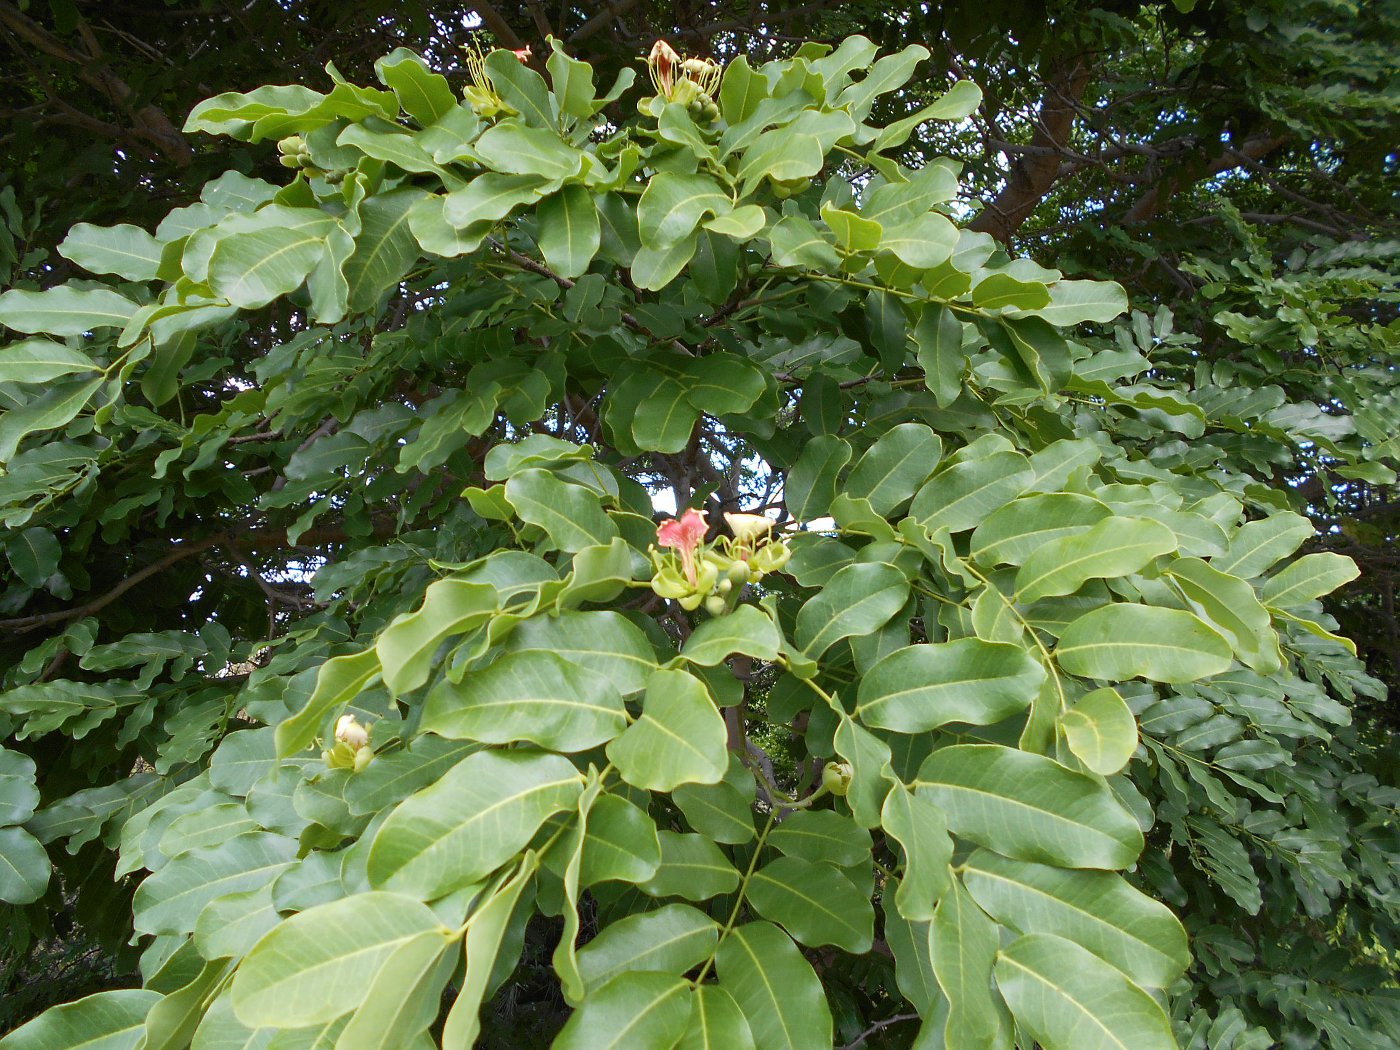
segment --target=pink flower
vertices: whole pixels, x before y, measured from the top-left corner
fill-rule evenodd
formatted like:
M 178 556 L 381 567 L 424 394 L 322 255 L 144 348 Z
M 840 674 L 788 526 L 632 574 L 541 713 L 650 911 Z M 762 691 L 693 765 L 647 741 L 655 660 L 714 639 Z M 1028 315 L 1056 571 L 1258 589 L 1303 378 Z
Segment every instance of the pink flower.
M 520 62 L 525 63 L 531 58 L 532 54 L 531 47 L 527 45 L 525 48 L 511 51 Z
M 688 583 L 694 585 L 696 581 L 695 553 L 704 538 L 708 527 L 704 512 L 694 509 L 686 509 L 678 519 L 667 519 L 657 528 L 657 539 L 661 545 L 675 550 L 679 553 Z

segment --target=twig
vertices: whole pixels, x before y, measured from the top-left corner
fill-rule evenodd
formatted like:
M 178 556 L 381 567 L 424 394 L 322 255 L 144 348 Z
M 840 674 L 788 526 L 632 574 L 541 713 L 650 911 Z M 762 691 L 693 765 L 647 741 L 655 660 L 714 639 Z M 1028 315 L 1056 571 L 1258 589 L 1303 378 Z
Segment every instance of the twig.
M 859 1035 L 855 1040 L 845 1045 L 841 1050 L 854 1050 L 863 1045 L 870 1036 L 883 1029 L 902 1022 L 919 1019 L 919 1015 L 915 1013 L 906 1013 L 876 1022 Z

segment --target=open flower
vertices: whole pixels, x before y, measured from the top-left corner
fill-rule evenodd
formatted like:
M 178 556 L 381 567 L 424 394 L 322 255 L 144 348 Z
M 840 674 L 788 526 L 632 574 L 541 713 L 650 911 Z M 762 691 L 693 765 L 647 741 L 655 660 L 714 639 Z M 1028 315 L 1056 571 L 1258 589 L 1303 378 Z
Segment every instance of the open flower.
M 648 71 L 657 94 L 669 98 L 674 87 L 676 76 L 676 72 L 682 61 L 681 57 L 666 41 L 658 39 L 654 44 L 647 58 Z
M 723 75 L 723 66 L 710 59 L 682 57 L 665 40 L 656 40 L 647 58 L 648 71 L 657 96 L 667 102 L 679 103 L 691 109 L 693 117 L 707 121 L 717 120 L 719 113 L 715 100 Z
M 527 45 L 524 48 L 513 50 L 512 53 L 520 62 L 525 63 L 532 57 L 532 52 L 531 47 Z
M 677 519 L 667 519 L 658 527 L 657 538 L 659 543 L 676 551 L 680 558 L 686 579 L 693 587 L 696 583 L 696 551 L 704 539 L 708 526 L 704 512 L 694 509 L 688 509 Z

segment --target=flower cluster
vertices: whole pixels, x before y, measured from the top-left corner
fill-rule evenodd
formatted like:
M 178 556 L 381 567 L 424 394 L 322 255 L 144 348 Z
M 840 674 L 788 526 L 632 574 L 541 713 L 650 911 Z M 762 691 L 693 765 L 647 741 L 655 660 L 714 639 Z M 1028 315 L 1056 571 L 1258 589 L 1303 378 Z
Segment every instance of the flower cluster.
M 719 117 L 719 110 L 715 102 L 723 73 L 723 67 L 713 60 L 689 57 L 684 58 L 663 40 L 657 40 L 648 56 L 647 65 L 651 80 L 659 98 L 686 106 L 696 122 L 711 123 Z
M 704 542 L 708 526 L 704 512 L 689 508 L 678 518 L 665 520 L 657 529 L 657 542 L 670 553 L 663 552 L 652 546 L 650 551 L 656 572 L 650 586 L 659 596 L 677 601 L 686 610 L 694 610 L 702 604 L 711 615 L 721 615 L 735 607 L 744 584 L 756 583 L 767 574 L 781 570 L 791 555 L 785 542 L 772 538 L 772 520 L 760 515 L 731 513 L 723 515 L 734 537 L 722 537 L 708 547 Z
M 335 728 L 335 743 L 330 749 L 322 751 L 322 759 L 330 769 L 344 769 L 358 773 L 368 766 L 374 755 L 370 742 L 371 728 L 359 723 L 353 714 L 345 714 L 338 719 Z

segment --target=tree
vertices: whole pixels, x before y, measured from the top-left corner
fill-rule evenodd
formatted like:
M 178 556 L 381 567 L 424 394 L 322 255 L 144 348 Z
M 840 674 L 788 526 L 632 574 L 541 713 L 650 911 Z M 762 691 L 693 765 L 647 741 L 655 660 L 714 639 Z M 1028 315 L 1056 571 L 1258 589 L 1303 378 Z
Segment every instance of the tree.
M 375 64 L 382 86 L 277 87 L 217 96 L 195 109 L 184 134 L 217 133 L 289 170 L 281 182 L 229 171 L 153 227 L 77 225 L 59 251 L 93 276 L 0 296 L 0 322 L 25 337 L 0 352 L 8 411 L 0 419 L 7 562 L 5 848 L 13 929 L 38 929 L 65 892 L 116 942 L 140 933 L 143 985 L 55 1010 L 7 1039 L 6 1050 L 119 1031 L 161 1046 L 258 1040 L 362 1042 L 429 1031 L 446 1046 L 472 1045 L 482 1003 L 536 943 L 573 1014 L 558 1045 L 673 1045 L 711 1024 L 729 1046 L 867 1041 L 955 1045 L 1112 1045 L 1255 1045 L 1322 1032 L 1339 1045 L 1384 1045 L 1395 1022 L 1386 996 L 1349 990 L 1389 979 L 1391 802 L 1368 741 L 1345 729 L 1351 701 L 1379 694 L 1315 600 L 1356 574 L 1335 552 L 1287 560 L 1314 532 L 1277 486 L 1293 464 L 1383 482 L 1391 449 L 1342 379 L 1321 412 L 1285 331 L 1249 320 L 1253 303 L 1370 294 L 1327 268 L 1369 256 L 1361 248 L 1307 258 L 1284 283 L 1238 212 L 1222 211 L 1251 267 L 1186 266 L 1240 301 L 1222 325 L 1262 355 L 1235 365 L 1174 328 L 1169 310 L 1131 313 L 1119 285 L 1065 278 L 958 224 L 956 164 L 926 155 L 987 103 L 973 84 L 909 83 L 926 48 L 885 55 L 854 37 L 760 67 L 653 52 L 650 88 L 604 79 L 557 47 L 527 63 L 503 49 L 472 61 L 467 97 L 405 50 Z M 1375 395 L 1380 330 L 1338 324 L 1326 337 L 1342 377 Z M 988 222 L 1004 240 L 1020 207 L 1002 197 Z M 653 499 L 664 490 L 677 508 L 659 527 Z M 1276 973 L 1310 981 L 1280 1001 Z

